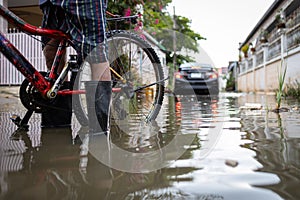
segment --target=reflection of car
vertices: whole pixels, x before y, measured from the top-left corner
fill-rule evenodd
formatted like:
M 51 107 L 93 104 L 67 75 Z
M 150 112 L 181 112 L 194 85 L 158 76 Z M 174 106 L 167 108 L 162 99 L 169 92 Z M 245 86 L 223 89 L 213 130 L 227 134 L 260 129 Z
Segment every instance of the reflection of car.
M 177 72 L 175 72 L 174 83 L 174 93 L 176 94 L 180 94 L 193 91 L 197 94 L 218 94 L 219 92 L 218 74 L 212 66 L 208 64 L 190 63 L 185 63 L 187 64 L 182 64 L 179 68 Z

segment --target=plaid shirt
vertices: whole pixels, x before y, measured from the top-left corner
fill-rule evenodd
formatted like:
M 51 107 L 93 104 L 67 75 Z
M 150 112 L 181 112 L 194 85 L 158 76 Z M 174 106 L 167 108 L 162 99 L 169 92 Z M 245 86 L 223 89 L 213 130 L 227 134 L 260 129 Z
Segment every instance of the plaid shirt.
M 107 4 L 106 0 L 48 0 L 48 3 L 41 5 L 44 13 L 43 27 L 59 29 L 71 35 L 73 42 L 78 53 L 80 53 L 83 59 L 96 47 L 104 43 L 105 39 L 105 30 L 106 22 L 105 13 Z M 99 50 L 96 50 L 97 54 L 101 53 L 100 63 L 101 62 L 106 60 L 105 50 L 102 54 Z M 103 51 L 104 46 L 99 48 Z M 98 60 L 94 62 L 100 62 Z M 42 7 L 46 7 L 46 9 Z

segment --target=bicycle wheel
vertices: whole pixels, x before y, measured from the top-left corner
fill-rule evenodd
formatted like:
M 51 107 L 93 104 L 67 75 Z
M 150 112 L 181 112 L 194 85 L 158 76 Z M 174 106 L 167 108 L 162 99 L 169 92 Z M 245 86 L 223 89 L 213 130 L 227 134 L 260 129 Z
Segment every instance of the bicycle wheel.
M 125 124 L 130 120 L 149 122 L 157 117 L 162 104 L 164 92 L 164 77 L 162 67 L 159 59 L 155 51 L 147 42 L 137 35 L 133 33 L 125 31 L 113 31 L 107 33 L 107 37 L 108 55 L 111 69 L 113 89 L 111 113 L 111 119 L 118 123 L 122 120 Z M 84 126 L 88 124 L 88 120 L 85 99 L 85 94 L 74 96 L 73 101 L 74 112 L 79 122 Z M 81 67 L 75 83 L 75 89 L 84 89 L 84 82 L 90 80 L 90 67 L 86 64 Z

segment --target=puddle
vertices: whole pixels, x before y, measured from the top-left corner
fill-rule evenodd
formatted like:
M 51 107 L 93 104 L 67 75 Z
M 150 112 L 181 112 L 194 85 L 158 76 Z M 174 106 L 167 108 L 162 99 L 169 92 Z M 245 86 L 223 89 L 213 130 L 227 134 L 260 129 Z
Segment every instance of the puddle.
M 13 114 L 25 115 L 24 111 L 0 111 L 0 121 L 2 129 L 0 133 L 0 199 L 144 199 L 273 199 L 300 199 L 300 193 L 298 189 L 300 178 L 300 125 L 299 110 L 293 108 L 288 112 L 279 113 L 267 112 L 265 108 L 275 106 L 272 96 L 233 94 L 226 93 L 214 98 L 200 97 L 191 99 L 187 97 L 181 97 L 175 100 L 173 96 L 166 96 L 162 110 L 155 127 L 159 134 L 151 135 L 151 128 L 142 130 L 137 128 L 134 123 L 127 125 L 132 127 L 130 134 L 117 133 L 117 129 L 113 129 L 115 135 L 111 138 L 116 146 L 136 153 L 149 153 L 160 150 L 159 156 L 167 165 L 145 173 L 131 173 L 109 167 L 101 162 L 89 150 L 89 142 L 88 137 L 79 142 L 72 140 L 82 130 L 74 118 L 73 125 L 70 129 L 40 129 L 40 116 L 36 113 L 30 121 L 30 130 L 17 140 L 10 140 L 10 136 L 16 128 L 8 118 Z M 261 104 L 264 108 L 252 110 L 239 109 L 247 103 Z M 146 163 L 139 160 L 134 160 L 130 167 L 138 169 Z M 163 148 L 174 142 L 174 138 L 178 139 L 173 152 L 167 151 Z M 295 102 L 283 101 L 285 107 L 295 108 L 300 105 Z M 176 152 L 184 150 L 178 158 L 174 159 Z M 157 162 L 157 157 L 147 157 L 148 160 Z M 189 143 L 182 143 L 183 139 L 189 138 Z M 125 165 L 120 158 L 119 166 Z

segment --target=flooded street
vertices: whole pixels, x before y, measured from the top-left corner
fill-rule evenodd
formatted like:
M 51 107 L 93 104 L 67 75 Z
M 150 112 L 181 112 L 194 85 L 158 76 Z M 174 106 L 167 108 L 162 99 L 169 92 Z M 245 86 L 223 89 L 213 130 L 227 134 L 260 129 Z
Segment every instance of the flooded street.
M 40 128 L 40 114 L 34 114 L 30 121 L 30 130 L 14 138 L 9 138 L 16 128 L 9 118 L 12 114 L 25 115 L 25 110 L 1 109 L 0 118 L 1 127 L 0 134 L 0 199 L 158 199 L 214 199 L 218 200 L 263 199 L 269 200 L 278 199 L 300 199 L 299 185 L 300 179 L 300 118 L 299 103 L 292 101 L 283 100 L 283 107 L 289 108 L 288 112 L 276 113 L 269 111 L 275 104 L 274 96 L 247 94 L 221 93 L 215 97 L 199 97 L 165 95 L 164 104 L 156 121 L 148 129 L 144 127 L 140 128 L 133 122 L 127 125 L 126 134 L 112 123 L 112 141 L 115 146 L 135 154 L 144 153 L 142 158 L 130 160 L 126 158 L 131 163 L 116 161 L 121 158 L 114 154 L 110 161 L 113 167 L 109 167 L 98 160 L 102 160 L 93 153 L 91 146 L 96 145 L 84 132 L 74 118 L 72 128 L 46 129 Z M 261 108 L 252 107 L 262 104 Z M 138 173 L 141 168 L 146 171 Z M 82 136 L 76 138 L 77 133 Z M 249 103 L 254 105 L 248 108 Z

